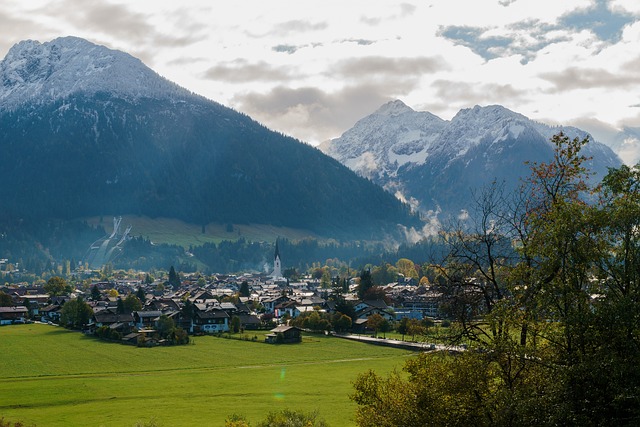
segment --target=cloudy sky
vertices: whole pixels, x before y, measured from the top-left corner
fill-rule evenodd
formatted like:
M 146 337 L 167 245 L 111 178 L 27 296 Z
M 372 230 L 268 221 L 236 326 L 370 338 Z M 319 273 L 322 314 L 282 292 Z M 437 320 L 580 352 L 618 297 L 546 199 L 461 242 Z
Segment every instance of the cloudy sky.
M 337 136 L 389 100 L 400 99 L 416 110 L 426 110 L 449 120 L 459 109 L 480 105 L 499 104 L 542 122 L 579 125 L 607 143 L 622 126 L 640 126 L 640 0 L 473 0 L 391 1 L 353 0 L 233 1 L 187 0 L 183 2 L 156 0 L 30 0 L 24 1 L 0 0 L 0 58 L 19 40 L 32 39 L 44 42 L 60 36 L 72 35 L 130 53 L 167 78 L 195 92 L 242 111 L 270 127 L 313 144 Z

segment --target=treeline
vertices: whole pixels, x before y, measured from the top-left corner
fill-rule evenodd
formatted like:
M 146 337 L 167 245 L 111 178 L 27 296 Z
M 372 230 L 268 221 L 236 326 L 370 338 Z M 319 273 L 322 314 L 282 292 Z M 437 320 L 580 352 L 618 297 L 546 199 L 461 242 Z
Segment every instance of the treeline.
M 35 223 L 28 221 L 0 224 L 0 258 L 8 259 L 10 264 L 18 264 L 21 271 L 27 271 L 35 276 L 62 275 L 69 276 L 77 267 L 84 267 L 83 261 L 91 244 L 98 239 L 105 236 L 106 232 L 102 226 L 94 227 L 79 221 L 46 221 Z M 110 263 L 114 269 L 146 271 L 173 265 L 181 272 L 224 273 L 234 273 L 248 271 L 270 272 L 273 268 L 274 242 L 254 242 L 241 238 L 235 241 L 225 241 L 189 247 L 187 252 L 180 245 L 156 244 L 141 236 L 135 236 L 125 243 L 125 250 Z M 386 249 L 382 243 L 372 243 L 364 241 L 325 241 L 310 238 L 297 241 L 278 239 L 284 269 L 304 273 L 313 268 L 338 264 L 347 266 L 355 271 L 367 266 L 395 264 L 398 259 L 407 258 L 419 263 L 439 263 L 444 257 L 445 247 L 439 239 L 433 238 L 411 245 L 402 245 L 397 249 Z M 14 277 L 7 274 L 4 280 L 13 283 Z M 14 279 L 20 281 L 21 275 Z

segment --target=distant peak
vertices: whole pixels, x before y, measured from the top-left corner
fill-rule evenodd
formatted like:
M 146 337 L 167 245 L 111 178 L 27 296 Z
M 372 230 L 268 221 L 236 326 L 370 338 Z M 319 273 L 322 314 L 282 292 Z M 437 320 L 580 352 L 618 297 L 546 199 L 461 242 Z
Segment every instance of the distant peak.
M 500 105 L 494 105 L 482 106 L 476 105 L 472 108 L 461 109 L 454 118 L 454 120 L 459 119 L 467 120 L 472 117 L 485 118 L 493 117 L 494 118 L 516 118 L 529 120 L 524 116 Z
M 5 58 L 0 63 L 0 110 L 14 108 L 25 103 L 36 102 L 50 102 L 76 93 L 93 94 L 100 92 L 108 93 L 129 99 L 137 99 L 143 97 L 163 98 L 181 96 L 186 96 L 189 92 L 162 78 L 147 67 L 138 59 L 126 53 L 95 44 L 79 37 L 67 36 L 43 43 L 32 40 L 21 41 L 12 47 Z
M 408 112 L 412 112 L 415 111 L 400 100 L 395 100 L 387 103 L 380 107 L 375 113 L 376 114 L 383 115 L 394 116 Z

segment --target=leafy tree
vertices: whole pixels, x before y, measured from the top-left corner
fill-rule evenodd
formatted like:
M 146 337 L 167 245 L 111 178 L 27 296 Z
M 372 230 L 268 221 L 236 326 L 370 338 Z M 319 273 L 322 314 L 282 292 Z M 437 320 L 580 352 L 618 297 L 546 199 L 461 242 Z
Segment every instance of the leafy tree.
M 383 337 L 386 338 L 386 332 L 390 331 L 392 328 L 392 326 L 390 322 L 385 318 L 383 318 L 379 325 L 379 331 L 383 333 Z
M 297 281 L 300 277 L 299 273 L 295 267 L 291 267 L 286 269 L 283 271 L 283 277 L 284 277 L 293 281 Z
M 13 306 L 13 301 L 10 295 L 2 291 L 0 291 L 0 307 L 9 307 Z
M 385 320 L 380 314 L 376 313 L 373 314 L 367 317 L 367 324 L 368 328 L 373 329 L 375 332 L 376 337 L 380 329 L 384 320 Z
M 350 302 L 343 298 L 341 298 L 336 301 L 335 311 L 344 314 L 352 319 L 356 318 L 356 314 L 354 306 Z
M 233 333 L 237 333 L 240 331 L 241 323 L 240 319 L 239 317 L 234 315 L 234 316 L 231 317 L 230 328 L 231 332 Z
M 247 420 L 245 416 L 237 414 L 232 414 L 225 419 L 225 427 L 250 427 L 250 424 Z
M 388 303 L 389 299 L 386 294 L 383 287 L 379 286 L 373 286 L 366 290 L 362 298 L 364 300 L 382 300 Z
M 256 425 L 256 427 L 327 427 L 327 423 L 323 420 L 318 418 L 318 414 L 315 412 L 306 413 L 284 409 L 283 411 L 271 412 L 267 415 L 266 419 Z
M 410 278 L 418 279 L 418 273 L 415 266 L 414 262 L 406 258 L 400 258 L 396 263 L 396 267 L 399 273 L 403 274 L 405 277 Z
M 125 312 L 132 312 L 141 310 L 143 306 L 142 302 L 140 300 L 137 296 L 132 293 L 131 293 L 124 299 L 123 304 Z
M 396 327 L 396 331 L 401 334 L 402 334 L 402 340 L 404 340 L 404 336 L 408 333 L 409 327 L 409 318 L 405 317 L 403 317 L 398 323 Z
M 161 315 L 158 319 L 156 326 L 157 331 L 160 337 L 167 338 L 175 329 L 175 324 L 174 320 L 166 315 Z
M 331 329 L 331 323 L 329 317 L 326 313 L 321 313 L 316 310 L 309 312 L 305 312 L 300 315 L 291 321 L 291 325 L 311 330 L 311 331 L 318 332 L 326 331 Z
M 321 286 L 324 290 L 330 287 L 331 283 L 331 277 L 329 269 L 328 268 L 323 271 L 323 274 L 320 280 Z
M 45 292 L 51 296 L 56 296 L 65 295 L 70 293 L 72 289 L 70 285 L 66 281 L 63 277 L 55 276 L 50 278 L 44 286 Z
M 532 172 L 519 193 L 504 194 L 498 184 L 477 195 L 477 221 L 469 227 L 442 233 L 450 247 L 447 263 L 440 269 L 444 279 L 437 284 L 444 292 L 443 309 L 452 319 L 452 343 L 470 342 L 472 350 L 453 357 L 425 355 L 407 362 L 408 379 L 394 374 L 384 379 L 370 372 L 356 380 L 354 400 L 359 404 L 357 419 L 360 426 L 379 425 L 476 425 L 480 426 L 547 425 L 635 425 L 640 419 L 640 311 L 637 302 L 640 298 L 639 263 L 640 243 L 640 173 L 637 168 L 624 167 L 610 171 L 599 189 L 587 186 L 589 176 L 581 150 L 586 140 L 570 139 L 561 133 L 552 138 L 556 153 L 550 163 L 532 164 Z
M 93 313 L 92 308 L 80 297 L 69 300 L 62 306 L 61 313 L 61 323 L 66 326 L 78 329 L 89 322 Z
M 352 321 L 351 317 L 341 313 L 336 313 L 336 317 L 332 323 L 333 327 L 336 332 L 345 332 L 351 329 L 352 325 Z
M 154 282 L 154 278 L 150 275 L 147 273 L 145 276 L 145 278 L 144 283 L 148 285 L 152 284 Z

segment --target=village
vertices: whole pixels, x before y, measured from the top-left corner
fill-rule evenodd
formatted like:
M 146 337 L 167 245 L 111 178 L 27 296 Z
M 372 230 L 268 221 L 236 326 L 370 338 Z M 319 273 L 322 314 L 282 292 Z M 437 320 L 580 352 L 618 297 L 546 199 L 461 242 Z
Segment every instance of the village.
M 68 292 L 46 292 L 46 287 L 20 284 L 0 286 L 0 293 L 9 296 L 0 308 L 0 325 L 21 324 L 35 321 L 66 326 L 62 318 L 64 303 L 81 298 L 91 309 L 91 315 L 87 322 L 76 326 L 86 333 L 96 334 L 103 338 L 128 344 L 150 346 L 168 342 L 158 331 L 167 323 L 189 335 L 239 333 L 261 330 L 271 330 L 264 338 L 266 342 L 299 342 L 301 330 L 327 333 L 334 332 L 361 334 L 373 334 L 391 331 L 405 318 L 417 325 L 423 320 L 440 318 L 441 293 L 400 275 L 397 281 L 376 287 L 376 292 L 363 295 L 358 293 L 360 278 L 352 278 L 340 285 L 336 279 L 333 287 L 327 287 L 317 278 L 307 275 L 294 283 L 283 277 L 280 255 L 276 244 L 272 274 L 260 273 L 204 276 L 198 273 L 186 274 L 179 277 L 172 266 L 168 280 L 158 279 L 150 280 L 149 274 L 139 274 L 110 281 L 94 281 L 83 289 L 72 289 Z

